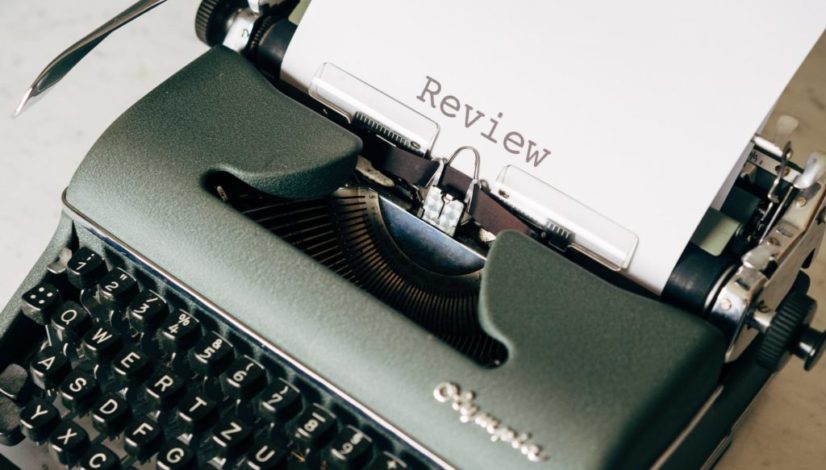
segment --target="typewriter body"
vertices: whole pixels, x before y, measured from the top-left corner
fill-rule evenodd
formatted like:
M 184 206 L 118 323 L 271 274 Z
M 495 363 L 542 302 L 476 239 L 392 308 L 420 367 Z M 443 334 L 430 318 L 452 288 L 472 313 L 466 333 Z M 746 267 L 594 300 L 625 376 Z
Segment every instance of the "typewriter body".
M 716 256 L 696 242 L 688 246 L 662 296 L 648 294 L 576 248 L 556 227 L 539 225 L 511 210 L 472 177 L 451 169 L 449 162 L 417 154 L 403 139 L 368 119 L 350 121 L 278 82 L 278 68 L 295 26 L 287 19 L 294 2 L 204 0 L 196 20 L 198 35 L 212 48 L 139 101 L 112 124 L 91 149 L 63 195 L 63 216 L 52 241 L 0 317 L 0 454 L 18 467 L 139 468 L 665 468 L 711 468 L 727 447 L 733 427 L 769 379 L 795 355 L 813 368 L 822 350 L 825 335 L 808 327 L 815 310 L 804 269 L 823 239 L 826 158 L 814 154 L 804 168 L 790 162 L 791 147 L 755 135 L 752 152 L 722 210 L 708 220 L 709 232 L 728 234 Z M 443 204 L 428 221 L 427 203 Z M 457 216 L 449 219 L 447 205 L 458 202 Z M 726 233 L 720 220 L 736 225 Z

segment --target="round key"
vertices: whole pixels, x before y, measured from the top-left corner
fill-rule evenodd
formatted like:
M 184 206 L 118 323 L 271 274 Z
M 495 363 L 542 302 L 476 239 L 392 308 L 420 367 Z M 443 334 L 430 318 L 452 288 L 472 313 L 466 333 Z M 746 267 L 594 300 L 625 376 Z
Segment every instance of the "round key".
M 150 290 L 144 290 L 137 295 L 129 305 L 128 310 L 129 324 L 138 331 L 145 333 L 155 331 L 162 323 L 167 313 L 168 309 L 166 302 L 157 294 Z
M 66 274 L 69 281 L 72 285 L 79 289 L 90 287 L 106 272 L 106 267 L 104 259 L 100 255 L 85 247 L 80 247 L 73 255 L 67 264 Z
M 217 407 L 217 403 L 199 392 L 195 392 L 189 394 L 178 406 L 178 418 L 185 426 L 190 433 L 201 433 L 214 423 L 218 416 Z
M 246 459 L 242 468 L 249 470 L 282 470 L 286 468 L 288 452 L 286 446 L 282 443 L 275 440 L 264 438 L 260 438 L 254 445 L 246 455 Z
M 332 469 L 347 470 L 356 468 L 360 468 L 369 461 L 372 455 L 372 440 L 366 435 L 356 428 L 351 426 L 347 426 L 338 434 L 323 452 L 322 461 L 326 463 L 328 468 Z
M 184 380 L 175 374 L 167 370 L 159 370 L 145 383 L 144 388 L 148 397 L 153 404 L 162 410 L 166 410 L 171 408 L 181 399 L 186 386 Z
M 200 323 L 189 313 L 181 310 L 167 319 L 160 329 L 160 339 L 163 346 L 167 351 L 172 352 L 184 351 L 190 348 L 197 342 L 200 337 Z
M 220 454 L 228 459 L 233 459 L 246 451 L 248 446 L 252 443 L 252 427 L 244 421 L 232 415 L 227 415 L 213 428 L 212 433 L 213 442 L 218 446 Z
M 153 364 L 148 354 L 138 347 L 134 345 L 129 345 L 118 353 L 113 359 L 111 363 L 114 374 L 121 382 L 131 385 L 141 383 L 148 378 L 152 371 Z
M 60 392 L 64 404 L 69 408 L 75 411 L 82 412 L 86 410 L 93 402 L 97 396 L 98 392 L 98 385 L 94 378 L 89 374 L 80 370 L 75 370 L 68 374 L 60 386 Z
M 82 338 L 92 325 L 91 317 L 84 307 L 73 301 L 66 301 L 58 308 L 52 317 L 51 322 L 61 341 L 75 342 Z
M 194 452 L 187 446 L 178 441 L 170 441 L 158 452 L 157 461 L 157 468 L 160 470 L 178 470 L 193 469 L 197 467 L 197 461 Z
M 109 324 L 103 323 L 99 323 L 87 332 L 83 339 L 83 347 L 87 354 L 96 359 L 101 360 L 107 360 L 113 357 L 120 349 L 122 345 L 122 334 Z
M 258 397 L 258 411 L 261 416 L 272 423 L 284 423 L 292 418 L 301 411 L 302 405 L 301 395 L 297 388 L 283 379 L 280 378 L 273 381 Z
M 203 375 L 210 376 L 217 376 L 229 366 L 233 359 L 233 350 L 232 345 L 223 338 L 213 332 L 209 332 L 203 337 L 193 349 L 189 351 L 188 356 L 190 364 L 195 371 Z
M 49 322 L 51 315 L 61 303 L 61 296 L 59 290 L 51 284 L 42 282 L 23 294 L 21 308 L 24 314 L 33 321 L 41 325 L 45 325 Z
M 159 424 L 144 416 L 139 418 L 129 426 L 126 429 L 123 434 L 124 440 L 124 448 L 127 453 L 139 461 L 144 461 L 156 453 L 163 442 L 163 433 Z
M 89 437 L 86 431 L 76 423 L 72 421 L 63 421 L 54 430 L 50 438 L 50 444 L 52 448 L 57 456 L 59 461 L 65 465 L 72 465 L 78 461 L 83 455 L 89 444 Z
M 25 407 L 20 411 L 20 421 L 21 429 L 24 435 L 31 440 L 37 443 L 45 441 L 51 434 L 60 421 L 60 415 L 57 409 L 53 405 L 38 398 L 35 398 Z
M 30 370 L 33 380 L 37 386 L 45 390 L 51 389 L 59 385 L 70 372 L 70 364 L 64 353 L 53 347 L 48 347 L 38 352 L 30 361 Z
M 223 387 L 226 393 L 235 399 L 244 400 L 251 398 L 259 392 L 266 384 L 266 373 L 263 368 L 250 358 L 246 357 L 240 357 L 234 361 L 222 376 Z
M 132 414 L 129 404 L 119 395 L 114 393 L 109 393 L 100 398 L 92 408 L 93 427 L 107 436 L 113 436 L 119 434 L 126 426 Z
M 386 452 L 384 452 L 374 458 L 367 468 L 370 470 L 404 470 L 409 467 L 398 457 Z
M 320 406 L 315 404 L 306 409 L 295 421 L 292 426 L 292 437 L 298 444 L 309 449 L 314 449 L 320 447 L 330 438 L 336 427 L 336 418 L 331 412 Z
M 121 308 L 126 306 L 138 292 L 138 285 L 136 280 L 130 275 L 120 268 L 116 268 L 105 275 L 99 280 L 98 287 L 98 293 L 101 303 L 112 308 Z
M 85 454 L 83 458 L 79 461 L 78 465 L 81 470 L 117 470 L 121 468 L 120 460 L 114 452 L 100 444 L 93 444 Z

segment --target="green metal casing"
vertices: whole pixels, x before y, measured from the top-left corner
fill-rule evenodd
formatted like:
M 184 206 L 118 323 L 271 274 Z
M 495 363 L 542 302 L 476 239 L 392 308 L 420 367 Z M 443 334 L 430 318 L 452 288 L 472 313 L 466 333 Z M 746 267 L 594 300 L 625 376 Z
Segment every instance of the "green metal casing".
M 362 144 L 357 137 L 278 92 L 243 57 L 219 47 L 208 52 L 154 90 L 115 121 L 92 148 L 65 193 L 68 204 L 330 382 L 449 463 L 461 468 L 548 469 L 644 468 L 650 466 L 686 426 L 717 385 L 724 355 L 724 338 L 705 322 L 673 307 L 620 290 L 532 240 L 515 233 L 502 233 L 493 245 L 483 275 L 479 310 L 485 330 L 508 346 L 508 362 L 494 370 L 481 368 L 379 301 L 347 282 L 222 202 L 203 188 L 204 177 L 214 171 L 227 171 L 259 189 L 284 198 L 316 197 L 336 189 L 350 177 Z M 542 446 L 548 460 L 533 463 L 506 443 L 492 441 L 489 434 L 477 424 L 460 422 L 457 411 L 434 398 L 434 388 L 447 381 L 474 392 L 476 406 L 515 430 L 531 433 L 531 441 Z M 28 284 L 56 253 L 57 241 L 32 272 Z M 14 299 L 0 319 L 4 328 L 19 309 Z

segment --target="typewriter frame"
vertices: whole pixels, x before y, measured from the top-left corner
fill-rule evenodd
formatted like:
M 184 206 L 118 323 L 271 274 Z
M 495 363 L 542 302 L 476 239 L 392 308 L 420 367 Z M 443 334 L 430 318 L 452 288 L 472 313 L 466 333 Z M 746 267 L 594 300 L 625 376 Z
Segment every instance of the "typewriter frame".
M 732 364 L 724 366 L 725 340 L 715 328 L 685 312 L 614 287 L 524 236 L 504 232 L 494 245 L 488 260 L 489 275 L 483 288 L 482 322 L 486 329 L 503 340 L 513 352 L 512 363 L 491 371 L 480 370 L 416 327 L 232 211 L 199 186 L 210 171 L 230 171 L 251 184 L 288 198 L 313 197 L 338 188 L 353 170 L 360 143 L 350 134 L 281 95 L 242 57 L 218 46 L 177 74 L 119 118 L 94 147 L 67 189 L 65 216 L 54 239 L 16 295 L 35 284 L 63 246 L 90 227 L 107 238 L 150 266 L 164 266 L 169 279 L 230 318 L 245 323 L 261 342 L 289 353 L 311 377 L 318 376 L 339 396 L 350 397 L 378 423 L 386 423 L 436 466 L 504 465 L 510 468 L 621 467 L 653 466 L 667 468 L 713 461 L 727 442 L 730 430 L 773 373 L 753 363 L 754 346 Z M 243 276 L 282 308 L 300 305 L 307 316 L 301 322 L 354 332 L 368 327 L 393 335 L 393 351 L 419 351 L 421 358 L 388 357 L 410 377 L 423 373 L 436 357 L 442 365 L 438 380 L 407 384 L 387 383 L 376 391 L 342 375 L 328 348 L 346 348 L 342 330 L 318 332 L 328 344 L 320 354 L 309 354 L 307 331 L 286 325 L 282 332 L 267 327 L 273 319 L 255 308 L 267 308 L 266 296 L 252 296 L 252 309 L 230 291 L 219 273 L 198 271 L 195 260 L 205 253 L 183 243 L 190 236 L 206 237 L 199 246 L 228 246 L 222 231 L 242 226 L 247 249 L 270 254 L 252 263 L 260 270 Z M 548 459 L 536 464 L 477 429 L 456 419 L 456 412 L 433 399 L 433 388 L 450 381 L 474 392 L 484 409 L 515 428 L 526 431 L 548 453 Z M 603 327 L 631 333 L 644 327 L 652 337 L 667 336 L 668 346 L 647 337 L 623 340 L 620 335 L 587 344 L 569 333 Z M 17 300 L 11 301 L 0 318 L 0 334 L 5 349 L 26 325 Z M 507 268 L 509 262 L 524 265 L 532 273 L 557 276 L 558 281 L 550 284 L 537 277 L 526 290 Z M 320 314 L 343 303 L 352 306 L 367 323 L 353 326 Z M 269 261 L 275 259 L 292 269 L 288 277 L 276 277 L 267 282 L 249 276 L 264 272 L 277 273 Z M 596 415 L 581 417 L 565 416 L 575 398 L 598 408 Z M 512 318 L 531 318 L 541 311 L 556 318 L 538 318 L 524 326 L 503 323 L 499 312 L 510 307 Z M 387 343 L 373 339 L 347 355 L 386 354 Z M 547 311 L 548 299 L 537 293 L 559 284 L 570 293 L 558 292 L 557 312 Z M 580 369 L 591 390 L 580 390 L 564 380 L 571 366 Z M 639 367 L 619 375 L 617 356 L 639 361 Z M 513 307 L 508 292 L 533 296 L 534 300 Z M 410 414 L 398 409 L 399 402 L 413 407 L 421 425 L 413 425 Z M 630 388 L 625 392 L 607 387 L 606 376 Z M 172 240 L 157 228 L 175 229 L 176 247 L 164 246 Z M 124 166 L 146 169 L 149 161 L 155 169 L 146 173 L 123 171 Z M 168 204 L 187 201 L 183 216 Z M 303 282 L 308 283 L 303 296 L 289 290 Z M 213 234 L 197 231 L 217 221 Z M 545 331 L 539 343 L 530 328 Z M 608 422 L 612 431 L 593 434 Z M 250 143 L 249 134 L 261 136 L 261 142 Z M 522 380 L 530 370 L 536 381 Z M 503 387 L 502 380 L 523 388 Z M 192 143 L 208 135 L 205 145 Z M 323 292 L 312 286 L 323 280 Z M 574 308 L 579 316 L 563 315 Z M 652 377 L 666 373 L 664 382 Z M 307 159 L 290 158 L 297 152 Z M 242 257 L 245 251 L 229 247 Z M 539 392 L 553 390 L 549 398 Z

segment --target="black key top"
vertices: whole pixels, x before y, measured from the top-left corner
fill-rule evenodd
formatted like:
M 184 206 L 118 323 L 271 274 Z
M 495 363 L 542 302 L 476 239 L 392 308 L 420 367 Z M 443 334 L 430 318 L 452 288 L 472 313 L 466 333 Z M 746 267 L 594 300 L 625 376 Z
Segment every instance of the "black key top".
M 92 325 L 91 317 L 84 307 L 73 301 L 66 301 L 58 308 L 52 318 L 51 322 L 61 341 L 67 341 L 74 342 L 83 337 Z
M 4 396 L 0 396 L 0 444 L 8 446 L 13 446 L 19 443 L 24 437 L 20 428 L 20 410 L 16 404 L 10 399 Z
M 84 412 L 94 401 L 98 394 L 98 386 L 96 380 L 89 374 L 81 370 L 77 369 L 68 374 L 60 386 L 60 391 L 64 404 L 69 408 L 75 411 Z
M 32 385 L 29 379 L 29 374 L 27 370 L 18 364 L 9 364 L 0 374 L 0 394 L 5 396 L 16 402 L 21 403 L 27 402 L 31 396 L 32 392 Z
M 112 368 L 116 377 L 123 383 L 131 385 L 142 383 L 152 373 L 152 362 L 148 354 L 135 345 L 129 345 L 118 353 L 112 361 Z
M 136 330 L 142 332 L 151 332 L 157 329 L 161 324 L 167 313 L 168 309 L 165 301 L 157 294 L 149 290 L 144 290 L 135 297 L 130 304 L 128 310 L 129 324 Z
M 403 470 L 407 469 L 407 465 L 399 458 L 387 452 L 383 452 L 383 453 L 374 458 L 367 467 L 370 470 Z
M 106 305 L 112 308 L 120 308 L 126 306 L 138 292 L 138 285 L 136 280 L 130 275 L 121 269 L 117 268 L 108 273 L 100 279 L 98 286 L 98 291 L 101 302 Z
M 163 442 L 163 433 L 159 424 L 146 417 L 142 417 L 137 420 L 124 431 L 124 448 L 128 454 L 140 461 L 144 461 L 156 453 Z
M 163 411 L 171 408 L 180 400 L 182 395 L 185 390 L 185 381 L 175 374 L 167 370 L 159 370 L 145 383 L 144 388 L 150 400 Z
M 132 414 L 129 404 L 119 394 L 109 393 L 99 399 L 92 409 L 92 417 L 93 427 L 105 435 L 112 436 L 119 434 L 127 425 Z
M 88 355 L 99 360 L 106 360 L 112 358 L 120 349 L 122 345 L 122 336 L 111 324 L 99 323 L 87 332 L 83 340 L 83 346 Z
M 335 415 L 318 405 L 314 403 L 298 417 L 292 427 L 292 436 L 295 441 L 309 449 L 317 448 L 323 445 L 335 431 L 336 423 Z
M 165 321 L 160 330 L 160 336 L 161 342 L 165 349 L 171 352 L 187 350 L 193 346 L 200 337 L 200 323 L 191 315 L 187 312 L 180 310 Z
M 250 398 L 257 394 L 266 384 L 266 373 L 263 368 L 250 358 L 246 357 L 238 357 L 222 376 L 223 390 L 234 399 L 245 400 Z
M 244 453 L 252 442 L 252 427 L 244 421 L 232 415 L 227 415 L 212 429 L 212 438 L 214 442 L 218 446 L 220 454 L 228 459 L 233 459 Z
M 22 299 L 23 301 L 21 306 L 23 313 L 33 321 L 41 325 L 46 325 L 49 321 L 51 315 L 61 303 L 61 296 L 59 290 L 49 283 L 44 282 L 37 285 L 23 294 Z
M 278 378 L 264 390 L 258 398 L 259 402 L 258 407 L 259 414 L 264 418 L 273 423 L 284 423 L 292 418 L 301 411 L 302 405 L 301 395 L 297 388 L 284 379 Z
M 249 470 L 281 470 L 286 469 L 287 465 L 286 461 L 288 453 L 287 449 L 283 446 L 268 439 L 259 439 L 247 454 L 244 464 L 242 468 Z
M 106 267 L 104 259 L 100 255 L 85 247 L 80 247 L 73 255 L 67 264 L 67 268 L 66 272 L 69 282 L 78 289 L 82 289 L 94 285 L 99 278 L 106 273 Z
M 121 468 L 120 460 L 114 452 L 100 444 L 93 444 L 78 464 L 81 470 L 117 470 Z
M 2 455 L 0 455 L 0 467 L 1 469 L 12 470 L 22 470 L 18 467 Z
M 70 372 L 70 364 L 68 358 L 60 351 L 52 347 L 48 347 L 38 352 L 32 359 L 30 363 L 30 369 L 33 380 L 37 386 L 43 389 L 51 389 L 59 385 Z
M 72 465 L 82 457 L 89 444 L 89 437 L 86 431 L 76 423 L 72 421 L 63 421 L 56 427 L 51 436 L 50 441 L 51 446 L 57 455 L 59 461 L 66 465 Z
M 198 343 L 193 349 L 189 351 L 189 360 L 193 370 L 203 375 L 210 376 L 217 376 L 227 368 L 232 361 L 233 357 L 233 352 L 232 345 L 223 338 L 213 332 L 209 332 Z
M 205 431 L 218 418 L 217 403 L 199 392 L 195 392 L 188 395 L 178 406 L 178 414 L 179 420 L 183 422 L 188 432 L 195 433 L 199 433 Z
M 20 413 L 20 422 L 22 431 L 25 436 L 36 443 L 40 443 L 46 440 L 51 434 L 60 421 L 60 415 L 57 409 L 53 405 L 38 398 L 34 398 Z
M 177 470 L 192 469 L 196 468 L 197 462 L 195 454 L 189 447 L 176 440 L 168 442 L 161 450 L 158 454 L 157 463 L 158 470 Z
M 328 468 L 347 470 L 361 468 L 370 460 L 372 451 L 372 440 L 366 435 L 356 428 L 351 426 L 347 426 L 336 436 L 328 447 L 323 452 L 322 462 L 327 463 Z

